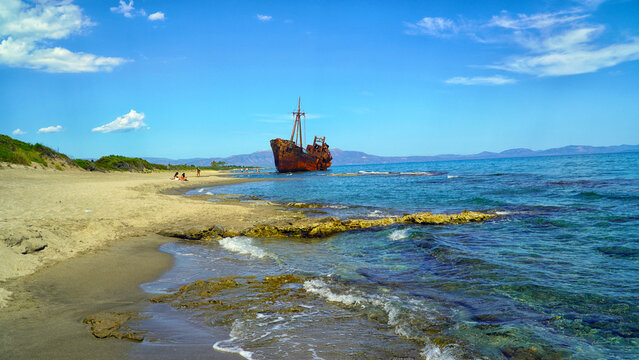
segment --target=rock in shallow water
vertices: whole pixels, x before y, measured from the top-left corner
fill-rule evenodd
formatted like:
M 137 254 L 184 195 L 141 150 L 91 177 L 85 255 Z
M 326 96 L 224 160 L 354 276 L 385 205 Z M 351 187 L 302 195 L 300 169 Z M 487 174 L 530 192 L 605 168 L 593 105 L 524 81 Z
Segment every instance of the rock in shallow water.
M 145 332 L 132 330 L 129 326 L 122 326 L 128 321 L 134 319 L 140 319 L 138 312 L 112 312 L 110 313 L 102 312 L 94 314 L 90 315 L 84 318 L 83 323 L 91 325 L 91 333 L 97 338 L 104 338 L 113 337 L 119 339 L 124 339 L 139 342 L 143 341 Z

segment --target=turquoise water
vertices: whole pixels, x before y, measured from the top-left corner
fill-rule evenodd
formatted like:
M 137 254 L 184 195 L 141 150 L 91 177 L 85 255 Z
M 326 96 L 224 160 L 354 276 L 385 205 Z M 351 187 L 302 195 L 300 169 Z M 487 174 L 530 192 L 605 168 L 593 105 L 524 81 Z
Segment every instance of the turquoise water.
M 255 182 L 205 189 L 199 192 L 247 194 L 278 202 L 305 202 L 318 204 L 317 211 L 340 217 L 376 217 L 421 211 L 456 212 L 463 210 L 494 211 L 504 216 L 481 224 L 434 226 L 401 226 L 340 234 L 324 240 L 312 240 L 230 238 L 214 244 L 170 244 L 164 249 L 179 258 L 175 268 L 157 282 L 146 285 L 148 291 L 162 292 L 198 278 L 243 274 L 260 276 L 277 273 L 296 273 L 310 278 L 302 285 L 311 298 L 304 300 L 308 310 L 272 323 L 274 314 L 236 318 L 229 341 L 215 345 L 216 349 L 237 352 L 248 358 L 380 358 L 405 356 L 430 359 L 553 359 L 639 359 L 639 154 L 577 156 L 335 167 L 326 172 L 295 174 L 257 174 L 249 176 L 274 178 L 279 181 Z

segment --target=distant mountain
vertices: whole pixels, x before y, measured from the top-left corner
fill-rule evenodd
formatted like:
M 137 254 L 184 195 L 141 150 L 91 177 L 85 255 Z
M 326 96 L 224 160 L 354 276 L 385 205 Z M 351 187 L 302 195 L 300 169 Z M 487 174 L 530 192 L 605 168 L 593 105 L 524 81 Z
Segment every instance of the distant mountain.
M 513 158 L 518 157 L 533 157 L 590 154 L 626 153 L 631 152 L 639 152 L 639 145 L 624 145 L 599 147 L 578 145 L 570 145 L 565 147 L 542 150 L 534 150 L 523 148 L 510 149 L 498 153 L 485 151 L 477 154 L 465 155 L 446 154 L 431 156 L 410 156 L 400 157 L 394 156 L 388 157 L 369 154 L 357 151 L 347 151 L 335 148 L 330 150 L 333 156 L 333 165 L 353 165 L 378 164 L 459 160 Z M 198 166 L 210 165 L 211 161 L 222 161 L 232 165 L 267 167 L 274 167 L 273 156 L 271 150 L 262 150 L 251 154 L 235 155 L 223 158 L 206 158 L 175 159 L 147 157 L 143 159 L 153 163 L 164 164 L 190 164 Z

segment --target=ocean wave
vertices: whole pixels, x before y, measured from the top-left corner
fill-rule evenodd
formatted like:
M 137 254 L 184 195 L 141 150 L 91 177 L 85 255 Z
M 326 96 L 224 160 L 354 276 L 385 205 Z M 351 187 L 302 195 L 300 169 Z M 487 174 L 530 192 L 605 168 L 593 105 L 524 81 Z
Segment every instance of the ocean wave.
M 632 248 L 621 246 L 604 246 L 595 248 L 600 252 L 606 255 L 618 258 L 634 259 L 639 258 L 639 249 Z
M 388 235 L 388 238 L 391 240 L 396 241 L 404 239 L 408 237 L 408 229 L 396 229 Z
M 456 175 L 447 175 L 448 180 L 449 179 L 453 178 L 457 178 L 460 176 Z
M 380 172 L 376 171 L 358 171 L 358 174 L 363 175 L 389 175 L 392 173 L 390 172 L 384 171 Z
M 219 244 L 225 249 L 229 251 L 241 254 L 250 256 L 256 258 L 264 258 L 266 257 L 275 258 L 275 255 L 270 253 L 255 245 L 255 241 L 251 238 L 247 237 L 240 236 L 236 237 L 229 237 L 219 240 Z
M 358 305 L 366 302 L 365 298 L 359 296 L 349 295 L 344 295 L 336 294 L 330 290 L 325 282 L 321 280 L 315 279 L 313 280 L 308 280 L 304 282 L 303 286 L 306 291 L 320 296 L 332 302 L 338 302 L 348 306 Z
M 222 340 L 217 342 L 213 345 L 213 349 L 218 351 L 237 354 L 248 360 L 253 360 L 253 352 L 248 351 L 239 346 L 235 345 L 235 342 L 241 338 L 244 326 L 244 322 L 239 320 L 235 320 L 232 325 L 230 335 L 230 339 Z
M 444 348 L 444 350 L 437 346 L 433 345 L 427 345 L 421 350 L 420 355 L 424 360 L 455 360 L 456 358 L 452 353 L 452 348 Z
M 447 174 L 446 172 L 435 172 L 425 171 L 403 172 L 379 171 L 367 171 L 361 170 L 355 173 L 331 174 L 328 176 L 355 176 L 376 175 L 399 176 L 441 176 Z
M 414 300 L 400 304 L 401 300 L 393 296 L 384 296 L 369 294 L 359 294 L 352 290 L 346 294 L 340 294 L 333 291 L 326 282 L 320 279 L 306 280 L 303 285 L 304 289 L 308 292 L 319 296 L 331 302 L 336 302 L 348 307 L 354 307 L 366 311 L 381 311 L 386 314 L 387 321 L 387 325 L 393 327 L 395 334 L 407 339 L 417 341 L 424 343 L 430 343 L 430 339 L 426 338 L 417 331 L 413 330 L 410 323 L 414 322 L 411 314 L 419 314 L 428 318 L 429 316 L 426 304 L 420 301 Z M 440 360 L 444 360 L 455 359 L 450 350 L 458 345 L 452 344 L 443 349 L 435 345 L 430 345 L 427 351 L 422 351 L 420 355 L 425 359 Z
M 388 214 L 386 214 L 379 210 L 372 210 L 374 211 L 369 211 L 366 215 L 366 217 L 373 218 L 383 218 L 388 216 Z

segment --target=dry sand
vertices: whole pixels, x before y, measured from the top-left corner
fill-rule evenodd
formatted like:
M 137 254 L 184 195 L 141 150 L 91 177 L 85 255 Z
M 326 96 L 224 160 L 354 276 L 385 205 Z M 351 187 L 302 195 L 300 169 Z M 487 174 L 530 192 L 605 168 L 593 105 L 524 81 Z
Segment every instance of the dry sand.
M 167 231 L 181 232 L 206 228 L 217 224 L 229 227 L 246 227 L 261 220 L 270 207 L 260 203 L 216 202 L 203 201 L 198 197 L 175 196 L 185 192 L 189 189 L 235 182 L 239 180 L 222 176 L 217 172 L 203 172 L 201 177 L 192 177 L 189 182 L 171 181 L 169 172 L 160 172 L 144 174 L 130 173 L 96 173 L 80 171 L 57 171 L 25 168 L 7 169 L 6 164 L 0 175 L 4 179 L 0 185 L 0 281 L 30 274 L 40 267 L 107 244 L 117 239 Z
M 140 283 L 151 281 L 171 266 L 171 257 L 156 250 L 159 245 L 172 239 L 153 234 L 168 232 L 178 233 L 202 230 L 216 225 L 239 230 L 265 221 L 291 217 L 267 202 L 209 201 L 203 196 L 180 196 L 190 189 L 239 182 L 215 171 L 203 171 L 200 178 L 193 176 L 188 183 L 168 180 L 172 173 L 158 172 L 144 174 L 130 173 L 96 173 L 77 170 L 57 171 L 13 166 L 9 169 L 5 163 L 0 171 L 3 180 L 0 187 L 0 309 L 0 349 L 0 357 L 21 358 L 26 355 L 50 358 L 121 358 L 117 354 L 125 354 L 129 344 L 123 341 L 94 339 L 81 321 L 84 316 L 99 311 L 139 310 L 147 296 L 137 287 Z

